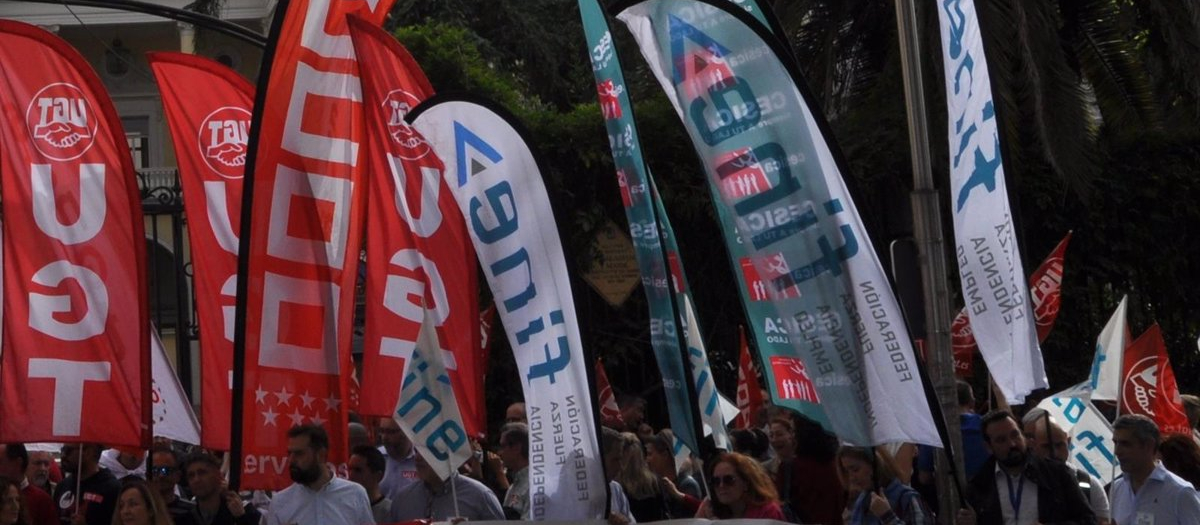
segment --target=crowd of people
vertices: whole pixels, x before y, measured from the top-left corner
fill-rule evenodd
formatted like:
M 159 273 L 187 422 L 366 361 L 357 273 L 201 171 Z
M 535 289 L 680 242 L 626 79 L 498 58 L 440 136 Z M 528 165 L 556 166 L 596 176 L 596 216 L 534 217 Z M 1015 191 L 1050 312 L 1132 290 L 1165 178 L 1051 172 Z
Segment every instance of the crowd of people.
M 869 448 L 845 446 L 814 422 L 787 410 L 770 406 L 759 415 L 758 428 L 731 430 L 732 447 L 701 462 L 694 457 L 678 461 L 675 437 L 670 429 L 655 430 L 645 422 L 645 401 L 631 396 L 621 397 L 622 417 L 601 428 L 601 446 L 610 494 L 609 524 L 618 525 L 674 519 L 766 519 L 797 523 L 845 525 L 932 525 L 943 511 L 957 524 L 1200 525 L 1200 434 L 1162 436 L 1154 421 L 1143 416 L 1123 415 L 1113 424 L 1115 453 L 1123 474 L 1107 487 L 1091 473 L 1069 466 L 1070 437 L 1053 417 L 1036 407 L 1019 417 L 1004 410 L 977 415 L 970 386 L 960 381 L 959 396 L 966 482 L 962 504 L 953 509 L 937 509 L 933 450 L 904 444 Z M 177 444 L 159 440 L 148 453 L 79 443 L 63 446 L 59 457 L 18 444 L 0 445 L 0 525 L 354 525 L 431 520 L 529 520 L 529 434 L 522 402 L 506 409 L 506 420 L 490 445 L 472 440 L 475 455 L 445 481 L 428 465 L 396 422 L 387 418 L 371 426 L 351 422 L 348 479 L 338 478 L 328 465 L 329 435 L 320 425 L 300 425 L 287 432 L 290 486 L 269 496 L 261 492 L 240 493 L 227 489 L 223 459 L 202 449 L 184 453 Z M 1188 413 L 1194 429 L 1200 416 L 1200 400 L 1191 398 Z

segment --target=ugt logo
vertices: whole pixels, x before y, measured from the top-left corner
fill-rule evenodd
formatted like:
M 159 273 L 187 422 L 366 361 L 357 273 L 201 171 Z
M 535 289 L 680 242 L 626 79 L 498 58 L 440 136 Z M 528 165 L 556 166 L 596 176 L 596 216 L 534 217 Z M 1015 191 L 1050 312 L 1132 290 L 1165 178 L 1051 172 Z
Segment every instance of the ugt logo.
M 408 112 L 420 102 L 415 96 L 403 90 L 397 89 L 388 93 L 383 103 L 383 108 L 387 116 L 387 126 L 389 135 L 398 147 L 397 156 L 405 160 L 416 160 L 426 156 L 431 152 L 431 148 L 424 138 L 413 129 L 404 119 Z
M 594 70 L 599 70 L 607 67 L 614 53 L 612 41 L 611 33 L 606 31 L 604 35 L 593 49 L 591 57 L 593 64 Z
M 94 112 L 88 99 L 78 87 L 67 83 L 55 83 L 43 87 L 31 100 L 26 113 L 26 124 L 35 146 L 43 155 L 51 159 L 62 161 L 72 160 L 81 156 L 94 144 L 98 124 L 91 116 Z
M 227 179 L 242 179 L 248 148 L 248 142 L 251 114 L 247 109 L 233 106 L 226 106 L 217 109 L 206 116 L 198 131 L 197 143 L 201 157 L 209 168 L 218 175 Z
M 1152 417 L 1154 416 L 1153 405 L 1154 399 L 1158 394 L 1158 355 L 1141 358 L 1132 366 L 1125 378 L 1122 390 L 1123 403 L 1135 414 L 1139 413 Z

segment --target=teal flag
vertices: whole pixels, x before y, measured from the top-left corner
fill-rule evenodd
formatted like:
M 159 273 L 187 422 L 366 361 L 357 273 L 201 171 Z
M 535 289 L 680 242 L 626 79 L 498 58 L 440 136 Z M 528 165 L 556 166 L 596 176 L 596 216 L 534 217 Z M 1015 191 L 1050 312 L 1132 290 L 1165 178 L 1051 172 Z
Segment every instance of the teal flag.
M 621 194 L 649 309 L 651 329 L 651 343 L 662 377 L 671 426 L 676 435 L 693 451 L 699 451 L 690 397 L 688 391 L 683 351 L 681 347 L 664 251 L 660 241 L 660 230 L 648 189 L 648 177 L 619 60 L 607 22 L 597 0 L 578 0 L 595 77 L 601 112 L 605 119 Z
M 747 299 L 771 308 L 760 328 L 768 338 L 791 346 L 770 358 L 768 369 L 776 397 L 822 403 L 826 423 L 843 441 L 862 446 L 905 441 L 940 446 L 906 326 L 893 293 L 842 178 L 842 167 L 826 137 L 826 123 L 812 108 L 795 65 L 785 48 L 762 24 L 728 2 L 688 0 L 625 1 L 618 18 L 629 27 L 651 69 L 677 111 L 702 162 L 714 199 L 722 203 L 736 228 L 723 228 L 728 244 L 739 246 L 745 256 L 737 265 Z

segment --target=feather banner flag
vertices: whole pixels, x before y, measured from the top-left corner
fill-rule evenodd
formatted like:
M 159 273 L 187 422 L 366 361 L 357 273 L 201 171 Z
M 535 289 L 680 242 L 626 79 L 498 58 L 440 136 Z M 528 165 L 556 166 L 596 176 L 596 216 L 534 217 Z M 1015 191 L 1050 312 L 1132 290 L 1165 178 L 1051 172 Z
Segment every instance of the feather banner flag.
M 811 378 L 811 385 L 794 385 L 799 393 L 811 390 L 819 395 L 832 431 L 849 443 L 862 446 L 905 441 L 941 446 L 919 375 L 911 341 L 892 291 L 840 174 L 842 169 L 826 139 L 828 126 L 811 108 L 797 70 L 780 43 L 749 15 L 716 2 L 691 0 L 646 0 L 620 2 L 618 18 L 630 28 L 653 72 L 681 117 L 708 175 L 710 188 L 736 215 L 737 231 L 722 231 L 727 236 L 742 236 L 751 252 L 750 263 L 766 285 L 765 292 L 778 316 L 775 320 L 793 348 L 788 357 Z
M 230 450 L 231 381 L 233 366 L 234 318 L 243 180 L 254 94 L 253 86 L 231 69 L 210 59 L 184 53 L 149 53 L 148 58 L 162 97 L 166 119 L 176 154 L 185 210 L 188 217 L 188 238 L 192 256 L 196 306 L 200 337 L 202 446 L 214 450 Z
M 479 314 L 476 258 L 463 217 L 443 177 L 444 164 L 428 142 L 403 119 L 407 112 L 434 93 L 418 67 L 393 36 L 365 20 L 351 16 L 348 24 L 362 71 L 363 102 L 367 108 L 369 164 L 373 176 L 368 192 L 366 307 L 366 329 L 364 349 L 364 383 L 368 385 L 362 400 L 363 414 L 371 415 L 394 404 L 401 376 L 395 372 L 415 346 L 423 315 L 422 298 L 430 296 L 439 338 L 451 352 L 445 362 L 468 433 L 479 438 L 486 430 L 483 377 L 487 361 L 480 361 Z
M 1124 376 L 1123 371 L 1124 353 L 1129 341 L 1126 314 L 1128 296 L 1124 296 L 1097 339 L 1095 352 L 1089 380 L 1092 400 L 1115 401 L 1119 400 Z
M 0 442 L 99 442 L 114 446 L 147 447 L 151 444 L 151 363 L 144 225 L 138 186 L 122 124 L 103 85 L 84 57 L 61 38 L 33 25 L 0 19 L 0 108 L 0 192 L 3 196 L 3 337 L 0 353 Z
M 1029 294 L 1026 290 L 1025 275 L 1013 225 L 1001 155 L 1000 140 L 980 26 L 976 17 L 974 0 L 946 0 L 938 4 L 948 109 L 951 196 L 957 259 L 963 295 L 975 338 L 994 381 L 1010 404 L 1022 404 L 1028 392 L 1048 386 Z
M 245 352 L 241 363 L 235 364 L 234 385 L 239 397 L 241 435 L 237 436 L 233 487 L 248 489 L 280 489 L 290 484 L 286 455 L 287 430 L 295 424 L 324 425 L 330 436 L 329 461 L 344 475 L 347 455 L 348 396 L 350 389 L 352 320 L 366 196 L 365 124 L 358 65 L 346 24 L 347 14 L 358 14 L 376 24 L 381 24 L 394 1 L 332 2 L 325 0 L 281 0 L 278 6 L 257 92 L 245 175 L 234 352 Z
M 607 493 L 587 371 L 592 364 L 584 354 L 566 262 L 556 224 L 539 167 L 525 137 L 513 123 L 515 119 L 490 102 L 471 97 L 431 97 L 406 117 L 442 156 L 446 165 L 444 176 L 469 226 L 470 234 L 514 354 L 524 393 L 529 424 L 530 456 L 530 516 L 536 521 L 596 519 L 604 515 Z
M 1191 434 L 1190 428 L 1166 350 L 1166 346 L 1159 325 L 1155 323 L 1125 349 L 1123 358 L 1120 406 L 1119 414 L 1138 414 L 1153 418 L 1163 433 Z

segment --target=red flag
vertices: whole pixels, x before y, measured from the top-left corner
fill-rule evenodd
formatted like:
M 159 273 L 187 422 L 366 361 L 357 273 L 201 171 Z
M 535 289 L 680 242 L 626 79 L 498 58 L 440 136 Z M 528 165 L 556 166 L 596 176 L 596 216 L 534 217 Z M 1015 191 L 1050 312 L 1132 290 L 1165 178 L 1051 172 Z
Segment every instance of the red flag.
M 626 424 L 624 420 L 602 362 L 598 357 L 595 363 L 597 392 L 599 399 L 601 421 L 604 426 L 619 429 L 624 429 Z
M 124 131 L 106 91 L 86 60 L 65 41 L 35 26 L 0 19 L 0 70 L 5 72 L 0 87 L 0 191 L 3 195 L 3 330 L 0 384 L 0 442 L 100 442 L 120 446 L 147 447 L 150 443 L 150 331 L 146 299 L 145 240 L 138 188 Z
M 345 21 L 347 14 L 358 13 L 379 25 L 394 2 L 331 2 L 320 0 L 281 2 L 274 51 L 253 120 L 261 126 L 252 130 L 253 150 L 246 174 L 250 224 L 243 224 L 248 264 L 237 306 L 243 315 L 245 352 L 242 426 L 241 489 L 280 489 L 290 483 L 286 467 L 286 430 L 293 425 L 311 423 L 325 426 L 332 440 L 328 459 L 344 474 L 352 323 L 366 190 L 365 125 L 357 64 Z
M 148 58 L 158 83 L 177 159 L 186 212 L 193 264 L 196 308 L 200 331 L 201 386 L 201 447 L 217 450 L 229 450 L 234 321 L 243 175 L 254 94 L 253 86 L 230 68 L 205 58 L 181 53 L 149 53 Z
M 739 414 L 732 424 L 736 428 L 743 429 L 750 428 L 753 424 L 754 417 L 761 408 L 764 402 L 762 391 L 758 383 L 757 375 L 753 366 L 753 361 L 743 327 L 739 326 L 740 352 L 736 398 Z
M 492 334 L 492 327 L 495 320 L 496 308 L 493 302 L 487 309 L 480 313 L 480 330 L 481 341 L 480 352 L 476 362 L 487 364 L 490 358 L 490 349 Z
M 395 408 L 404 360 L 415 345 L 422 319 L 422 298 L 431 298 L 439 336 L 453 357 L 445 362 L 468 434 L 479 436 L 486 431 L 482 376 L 487 363 L 478 361 L 480 354 L 478 292 L 476 256 L 461 212 L 443 177 L 444 165 L 423 136 L 405 122 L 404 115 L 433 92 L 409 54 L 389 33 L 353 16 L 349 21 L 353 42 L 362 67 L 364 105 L 367 109 L 371 171 L 382 176 L 374 177 L 368 195 L 366 343 L 364 347 L 365 381 L 371 388 L 364 391 L 364 414 L 391 414 Z
M 1159 325 L 1156 323 L 1125 349 L 1123 364 L 1123 380 L 1120 403 L 1121 414 L 1139 414 L 1153 418 L 1163 433 L 1178 433 L 1191 434 L 1169 361 Z
M 1068 232 L 1047 258 L 1033 273 L 1030 280 L 1032 302 L 1039 342 L 1044 342 L 1054 325 L 1060 308 L 1061 300 L 1061 286 L 1064 269 L 1064 257 L 1072 232 Z M 973 357 L 977 350 L 977 345 L 967 315 L 967 307 L 964 307 L 953 321 L 951 332 L 954 355 L 956 376 L 963 378 L 971 377 L 973 373 Z

